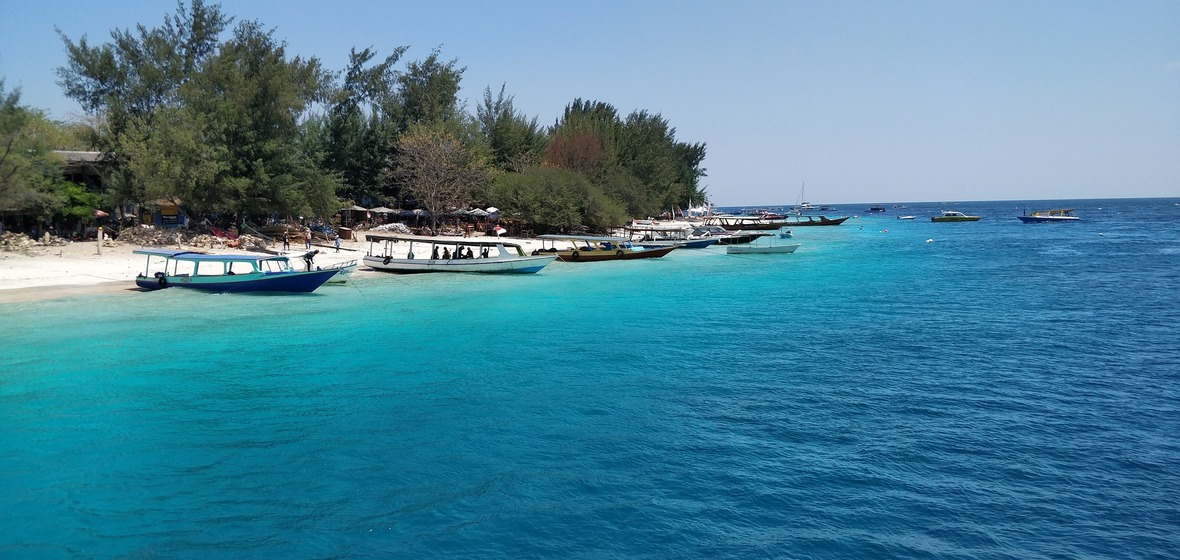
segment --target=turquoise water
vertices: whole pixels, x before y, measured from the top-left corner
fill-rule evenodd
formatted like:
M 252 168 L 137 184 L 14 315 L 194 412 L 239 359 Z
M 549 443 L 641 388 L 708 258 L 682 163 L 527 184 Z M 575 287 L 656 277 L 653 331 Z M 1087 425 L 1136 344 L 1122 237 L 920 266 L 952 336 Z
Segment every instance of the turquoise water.
M 591 264 L 556 263 L 530 276 L 381 275 L 299 296 L 213 295 L 172 290 L 0 305 L 5 330 L 0 361 L 0 556 L 16 558 L 130 557 L 145 558 L 380 558 L 389 557 L 1180 558 L 1180 199 L 959 203 L 953 209 L 985 216 L 979 223 L 933 224 L 927 218 L 946 205 L 918 204 L 826 228 L 795 228 L 795 254 L 727 256 L 716 250 L 675 252 L 662 260 Z M 1083 223 L 1024 225 L 1013 217 L 1025 208 L 1076 207 Z

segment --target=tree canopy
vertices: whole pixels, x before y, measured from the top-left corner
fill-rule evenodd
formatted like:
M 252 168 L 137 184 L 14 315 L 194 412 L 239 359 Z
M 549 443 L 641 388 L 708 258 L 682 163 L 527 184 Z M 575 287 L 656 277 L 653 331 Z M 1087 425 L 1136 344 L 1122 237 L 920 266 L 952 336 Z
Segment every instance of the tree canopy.
M 500 207 L 506 214 L 550 228 L 615 226 L 631 216 L 655 215 L 672 208 L 703 202 L 705 145 L 680 142 L 667 118 L 642 109 L 625 116 L 607 102 L 575 99 L 548 129 L 518 108 L 504 83 L 496 93 L 488 86 L 471 115 L 459 95 L 465 68 L 435 49 L 425 58 L 398 67 L 409 47 L 391 47 L 383 58 L 374 47 L 350 50 L 347 66 L 335 72 L 323 69 L 318 58 L 289 54 L 287 45 L 256 21 L 235 22 L 219 5 L 193 0 L 183 3 L 158 26 L 111 31 L 109 42 L 98 44 L 61 35 L 69 58 L 58 71 L 61 87 L 90 115 L 90 145 L 106 154 L 107 202 L 149 204 L 166 199 L 198 211 L 248 215 L 331 217 L 346 201 L 372 205 L 418 203 L 437 215 L 454 207 L 486 203 Z M 26 208 L 55 190 L 36 183 L 25 165 L 23 182 L 0 183 L 0 202 Z M 37 113 L 16 111 L 10 94 L 4 98 L 4 132 L 8 134 Z M 23 159 L 8 151 L 1 170 L 14 177 Z M 44 178 L 55 172 L 40 167 Z

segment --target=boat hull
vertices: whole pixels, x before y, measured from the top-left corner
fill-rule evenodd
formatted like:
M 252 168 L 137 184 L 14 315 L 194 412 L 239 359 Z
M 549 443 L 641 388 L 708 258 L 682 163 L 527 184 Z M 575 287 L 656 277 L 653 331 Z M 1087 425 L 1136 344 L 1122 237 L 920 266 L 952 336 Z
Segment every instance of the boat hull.
M 978 221 L 982 218 L 979 216 L 954 216 L 950 217 L 942 216 L 934 216 L 930 218 L 932 222 L 969 222 Z
M 1080 218 L 1076 216 L 1016 216 L 1024 223 L 1039 223 L 1062 222 L 1075 222 L 1080 220 Z
M 730 246 L 726 247 L 726 254 L 789 254 L 795 252 L 802 244 L 792 244 L 790 245 L 762 246 Z
M 318 271 L 261 273 L 209 276 L 188 276 L 136 277 L 136 285 L 147 290 L 158 290 L 168 288 L 184 288 L 216 293 L 273 292 L 305 293 L 314 291 L 338 273 L 336 270 L 316 270 Z
M 523 274 L 537 273 L 556 259 L 552 254 L 505 259 L 494 258 L 482 259 L 408 259 L 386 258 L 378 256 L 367 256 L 363 258 L 364 264 L 372 269 L 384 272 L 403 274 L 442 272 L 480 273 Z
M 608 250 L 565 250 L 551 253 L 563 262 L 595 262 L 619 260 L 629 260 L 651 258 L 659 258 L 673 251 L 676 247 L 662 247 L 640 250 L 628 250 L 624 249 Z
M 719 242 L 721 240 L 714 238 L 706 238 L 683 241 L 665 241 L 667 242 L 657 241 L 652 242 L 644 241 L 634 241 L 633 245 L 649 249 L 670 247 L 688 249 L 695 249 L 706 248 Z

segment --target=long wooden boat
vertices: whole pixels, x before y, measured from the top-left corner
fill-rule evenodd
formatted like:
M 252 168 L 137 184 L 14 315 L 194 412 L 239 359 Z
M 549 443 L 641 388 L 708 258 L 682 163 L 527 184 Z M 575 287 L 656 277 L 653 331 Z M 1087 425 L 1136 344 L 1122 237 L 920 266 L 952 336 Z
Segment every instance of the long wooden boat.
M 365 265 L 375 270 L 400 274 L 438 272 L 488 273 L 512 273 L 523 274 L 536 273 L 555 260 L 555 255 L 528 255 L 519 244 L 506 241 L 499 238 L 448 238 L 402 235 L 367 235 L 366 240 L 370 242 L 369 253 L 361 259 Z M 402 243 L 406 244 L 405 251 L 399 249 Z
M 741 230 L 768 231 L 777 230 L 784 227 L 827 226 L 837 226 L 848 220 L 850 216 L 845 216 L 834 218 L 829 218 L 825 216 L 810 216 L 805 215 L 778 219 L 767 219 L 761 216 L 715 216 L 707 217 L 705 221 L 706 225 L 716 225 L 728 230 Z
M 594 262 L 620 260 L 627 260 L 662 257 L 676 249 L 676 247 L 647 248 L 635 246 L 624 237 L 548 234 L 537 237 L 542 240 L 543 248 L 537 250 L 533 253 L 553 255 L 562 262 Z M 563 244 L 559 249 L 558 243 Z
M 135 250 L 134 254 L 146 255 L 147 263 L 144 272 L 137 276 L 136 283 L 141 289 L 154 290 L 174 287 L 221 293 L 232 292 L 312 292 L 337 274 L 338 270 L 318 270 L 298 271 L 292 268 L 287 256 L 262 254 L 212 254 L 190 251 L 148 248 Z
M 1026 213 L 1016 217 L 1024 223 L 1040 223 L 1063 222 L 1075 222 L 1081 219 L 1077 216 L 1072 215 L 1075 209 L 1054 209 L 1052 210 L 1035 211 L 1030 214 Z

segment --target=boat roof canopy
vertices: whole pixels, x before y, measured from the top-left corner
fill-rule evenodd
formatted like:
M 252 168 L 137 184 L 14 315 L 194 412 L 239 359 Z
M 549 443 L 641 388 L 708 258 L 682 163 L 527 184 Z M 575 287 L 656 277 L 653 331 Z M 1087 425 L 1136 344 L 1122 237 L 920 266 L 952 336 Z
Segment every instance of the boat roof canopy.
M 407 241 L 406 242 L 430 243 L 442 245 L 480 246 L 478 247 L 500 245 L 518 247 L 517 243 L 510 242 L 495 238 L 480 239 L 468 238 L 458 238 L 404 235 L 371 235 L 366 235 L 366 241 L 371 242 L 380 242 L 384 241 L 393 242 Z
M 209 262 L 255 262 L 267 260 L 284 261 L 289 259 L 285 256 L 280 256 L 265 254 L 213 254 L 191 251 L 149 248 L 133 250 L 133 254 L 137 254 L 179 260 Z
M 539 239 L 552 240 L 587 241 L 601 241 L 622 242 L 626 242 L 631 240 L 622 237 L 608 236 L 571 235 L 555 234 L 545 234 L 538 236 Z

